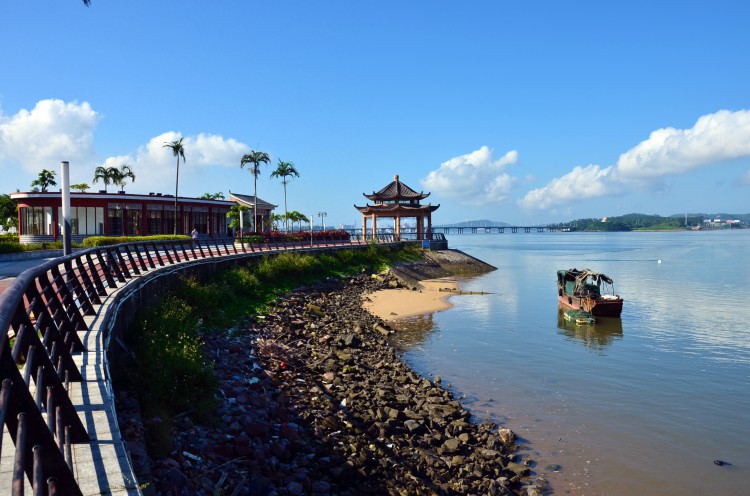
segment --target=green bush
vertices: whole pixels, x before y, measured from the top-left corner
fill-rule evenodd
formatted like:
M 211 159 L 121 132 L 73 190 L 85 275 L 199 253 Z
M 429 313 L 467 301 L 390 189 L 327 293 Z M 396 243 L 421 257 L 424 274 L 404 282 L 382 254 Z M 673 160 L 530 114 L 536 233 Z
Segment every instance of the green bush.
M 129 339 L 138 359 L 137 382 L 141 404 L 161 405 L 170 415 L 192 410 L 198 418 L 205 418 L 215 406 L 216 399 L 213 393 L 218 385 L 212 369 L 203 353 L 199 331 L 200 320 L 190 306 L 183 300 L 171 295 L 155 305 L 130 335 Z
M 124 243 L 133 242 L 156 241 L 185 240 L 191 240 L 190 236 L 184 235 L 154 235 L 150 236 L 93 236 L 83 239 L 83 246 L 87 248 L 103 246 L 107 246 Z

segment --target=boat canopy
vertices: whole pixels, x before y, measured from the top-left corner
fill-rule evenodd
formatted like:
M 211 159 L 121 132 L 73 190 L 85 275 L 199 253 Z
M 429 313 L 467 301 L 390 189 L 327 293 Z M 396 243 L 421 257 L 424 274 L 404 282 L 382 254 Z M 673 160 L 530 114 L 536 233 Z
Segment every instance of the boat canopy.
M 570 269 L 566 270 L 558 270 L 558 277 L 560 280 L 575 281 L 575 287 L 583 287 L 587 284 L 593 284 L 599 287 L 602 282 L 612 285 L 613 281 L 610 277 L 600 272 L 598 272 L 588 269 Z

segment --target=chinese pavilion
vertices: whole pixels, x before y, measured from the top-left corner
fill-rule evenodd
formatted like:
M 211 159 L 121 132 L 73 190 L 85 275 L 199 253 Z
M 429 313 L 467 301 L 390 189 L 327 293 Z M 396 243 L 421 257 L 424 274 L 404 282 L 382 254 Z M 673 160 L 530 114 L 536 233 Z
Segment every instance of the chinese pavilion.
M 416 218 L 417 230 L 417 239 L 430 239 L 432 230 L 431 215 L 441 205 L 420 204 L 420 201 L 428 197 L 430 193 L 417 192 L 399 180 L 399 176 L 395 175 L 393 181 L 376 193 L 362 195 L 372 201 L 372 205 L 359 206 L 355 205 L 356 209 L 362 213 L 363 234 L 367 234 L 367 219 L 371 219 L 371 232 L 374 237 L 377 232 L 377 218 L 394 218 L 394 228 L 396 236 L 400 238 L 401 224 L 401 218 Z M 427 225 L 425 230 L 425 220 Z

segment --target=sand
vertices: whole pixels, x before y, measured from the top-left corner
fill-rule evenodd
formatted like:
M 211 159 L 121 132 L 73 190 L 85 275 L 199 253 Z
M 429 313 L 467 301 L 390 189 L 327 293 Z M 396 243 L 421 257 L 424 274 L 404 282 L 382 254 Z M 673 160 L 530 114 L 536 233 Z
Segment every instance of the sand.
M 428 314 L 451 308 L 452 304 L 447 299 L 454 294 L 450 291 L 459 291 L 459 285 L 457 279 L 453 277 L 424 280 L 419 282 L 424 289 L 416 291 L 402 288 L 381 290 L 366 296 L 363 305 L 368 311 L 385 321 L 391 322 L 410 317 Z

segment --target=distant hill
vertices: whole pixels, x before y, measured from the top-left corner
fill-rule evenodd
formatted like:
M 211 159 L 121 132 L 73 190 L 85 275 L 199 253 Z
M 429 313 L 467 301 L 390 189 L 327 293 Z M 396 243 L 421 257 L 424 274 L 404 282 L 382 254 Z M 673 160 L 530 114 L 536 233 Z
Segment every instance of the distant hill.
M 682 229 L 694 226 L 702 226 L 704 220 L 710 219 L 733 220 L 739 220 L 742 224 L 734 227 L 745 227 L 750 225 L 750 214 L 706 213 L 687 213 L 687 225 L 685 214 L 674 214 L 666 217 L 639 213 L 632 213 L 620 216 L 577 219 L 562 223 L 538 224 L 545 226 L 583 231 L 626 231 L 642 229 Z M 469 228 L 510 227 L 514 225 L 504 222 L 482 219 L 453 223 L 446 223 L 433 225 L 434 229 L 447 226 Z

